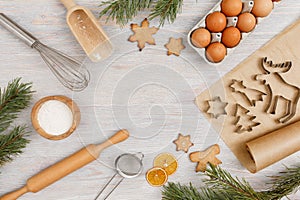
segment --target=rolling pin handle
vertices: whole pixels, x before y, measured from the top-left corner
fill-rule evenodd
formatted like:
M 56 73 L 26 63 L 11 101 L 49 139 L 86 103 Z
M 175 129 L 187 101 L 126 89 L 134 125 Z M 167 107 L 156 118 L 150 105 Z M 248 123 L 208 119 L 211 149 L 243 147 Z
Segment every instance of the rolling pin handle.
M 27 186 L 25 186 L 21 188 L 9 193 L 4 195 L 0 197 L 0 200 L 15 200 L 22 195 L 30 191 L 28 190 Z
M 125 129 L 123 129 L 119 131 L 112 136 L 111 136 L 109 140 L 112 144 L 116 144 L 125 140 L 129 137 L 129 132 Z
M 90 153 L 97 159 L 97 158 L 102 150 L 108 147 L 121 142 L 125 140 L 129 137 L 129 132 L 125 129 L 123 129 L 119 131 L 112 136 L 105 142 L 101 144 L 96 145 L 95 149 L 93 150 L 89 149 Z

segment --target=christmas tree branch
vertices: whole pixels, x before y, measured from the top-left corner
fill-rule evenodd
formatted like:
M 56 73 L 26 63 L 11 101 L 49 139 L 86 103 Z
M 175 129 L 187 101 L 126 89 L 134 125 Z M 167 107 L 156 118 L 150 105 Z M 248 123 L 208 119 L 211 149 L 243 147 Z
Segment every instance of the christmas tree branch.
M 271 176 L 271 180 L 270 184 L 272 185 L 270 189 L 268 191 L 264 191 L 261 193 L 267 194 L 270 198 L 268 199 L 273 200 L 278 199 L 288 195 L 299 190 L 300 184 L 300 166 L 295 166 L 293 167 L 287 167 L 285 171 L 279 173 L 279 175 L 275 176 Z
M 13 158 L 13 156 L 15 156 L 21 153 L 22 153 L 22 149 L 25 148 L 27 143 L 30 141 L 23 137 L 29 132 L 26 132 L 26 126 L 16 126 L 18 127 L 14 127 L 12 131 L 9 133 L 4 135 L 0 135 L 0 166 L 4 165 L 7 162 L 11 161 Z
M 266 199 L 259 193 L 255 192 L 253 188 L 250 185 L 245 179 L 240 180 L 240 179 L 236 177 L 232 177 L 230 173 L 222 169 L 218 166 L 214 167 L 213 165 L 210 165 L 210 168 L 207 169 L 205 173 L 210 179 L 204 180 L 207 185 L 207 186 L 220 193 L 224 194 L 228 194 L 229 197 L 233 199 L 254 200 L 261 200 Z
M 20 111 L 28 106 L 32 96 L 33 91 L 31 91 L 32 84 L 30 83 L 20 83 L 20 78 L 18 78 L 8 83 L 7 87 L 2 90 L 0 88 L 0 133 L 4 131 L 9 127 L 13 120 L 17 118 L 17 116 Z
M 169 182 L 167 186 L 163 186 L 162 196 L 163 194 L 162 200 L 206 200 L 217 199 L 221 200 L 222 199 L 226 199 L 223 194 L 216 192 L 218 191 L 208 189 L 206 188 L 200 188 L 199 191 L 191 183 L 188 185 L 182 185 L 179 183 L 175 183 Z
M 109 0 L 101 3 L 99 7 L 105 7 L 99 14 L 100 17 L 107 15 L 107 20 L 111 19 L 112 20 L 116 20 L 116 24 L 124 25 L 130 21 L 134 17 L 137 15 L 138 11 L 141 11 L 145 9 L 150 9 L 151 12 L 148 18 L 153 19 L 159 16 L 160 20 L 160 25 L 163 25 L 165 21 L 173 23 L 181 9 L 184 0 L 156 0 L 158 1 L 150 0 Z
M 105 7 L 99 14 L 100 17 L 107 15 L 107 20 L 111 19 L 112 20 L 116 20 L 116 23 L 120 25 L 124 25 L 129 22 L 132 18 L 136 16 L 138 12 L 144 9 L 149 8 L 152 3 L 153 3 L 153 0 L 110 0 L 106 1 L 102 1 L 100 5 L 100 7 Z
M 10 131 L 6 134 L 1 134 L 9 128 L 14 119 L 16 119 L 21 110 L 29 106 L 33 91 L 31 89 L 33 83 L 20 83 L 21 78 L 18 78 L 8 83 L 7 87 L 2 90 L 0 88 L 0 166 L 7 162 L 11 161 L 13 157 L 21 153 L 23 149 L 29 141 L 24 137 L 27 133 L 26 126 L 16 126 Z
M 182 4 L 183 4 L 183 0 L 158 0 L 155 5 L 155 6 L 152 10 L 150 15 L 149 16 L 150 19 L 155 19 L 153 18 L 159 17 L 160 19 L 160 25 L 164 25 L 164 22 L 167 21 L 170 23 L 172 23 L 174 22 L 176 18 L 178 13 L 181 12 Z
M 162 191 L 163 197 L 162 199 L 165 200 L 175 200 L 179 199 L 192 200 L 203 200 L 202 196 L 198 190 L 190 184 L 191 185 L 182 185 L 179 183 L 177 184 L 169 182 L 167 186 L 164 186 L 164 190 Z
M 163 200 L 183 200 L 181 199 L 190 200 L 207 200 L 211 199 L 230 200 L 240 199 L 245 200 L 277 200 L 282 198 L 292 193 L 299 189 L 300 183 L 300 165 L 292 168 L 288 168 L 284 171 L 280 172 L 278 176 L 271 176 L 272 179 L 270 183 L 272 186 L 269 190 L 263 191 L 255 191 L 247 181 L 243 179 L 241 180 L 237 178 L 232 177 L 231 174 L 217 166 L 210 165 L 210 166 L 205 173 L 209 178 L 209 179 L 204 180 L 205 186 L 198 189 L 191 184 L 187 186 L 176 183 L 170 183 L 163 187 L 162 196 L 163 194 Z

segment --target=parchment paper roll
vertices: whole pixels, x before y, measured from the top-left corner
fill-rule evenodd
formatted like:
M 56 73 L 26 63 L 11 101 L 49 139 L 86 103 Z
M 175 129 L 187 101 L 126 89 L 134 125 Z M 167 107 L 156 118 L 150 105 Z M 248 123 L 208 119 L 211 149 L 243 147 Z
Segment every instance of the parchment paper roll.
M 253 159 L 255 164 L 255 169 L 251 172 L 256 172 L 284 158 L 300 150 L 300 120 L 294 123 L 282 128 L 275 131 L 269 133 L 263 136 L 246 143 L 247 148 L 250 154 Z

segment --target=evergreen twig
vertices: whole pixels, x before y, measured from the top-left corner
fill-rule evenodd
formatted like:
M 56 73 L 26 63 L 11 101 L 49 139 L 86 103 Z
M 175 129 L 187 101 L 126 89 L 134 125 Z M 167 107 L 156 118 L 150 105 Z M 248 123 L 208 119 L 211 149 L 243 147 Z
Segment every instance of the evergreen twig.
M 205 180 L 206 185 L 216 191 L 223 194 L 228 194 L 229 197 L 230 195 L 230 199 L 254 200 L 264 200 L 265 198 L 261 194 L 256 192 L 245 179 L 240 180 L 240 179 L 236 177 L 232 177 L 230 173 L 224 170 L 218 166 L 214 167 L 213 165 L 210 165 L 210 168 L 207 169 L 205 173 L 210 179 Z
M 107 15 L 107 20 L 111 19 L 112 20 L 116 20 L 116 24 L 124 25 L 129 22 L 132 18 L 136 16 L 138 12 L 146 9 L 150 9 L 150 13 L 149 18 L 152 19 L 159 17 L 160 19 L 160 25 L 164 25 L 165 21 L 167 21 L 172 24 L 176 18 L 178 13 L 181 12 L 181 8 L 184 0 L 108 0 L 101 3 L 99 7 L 105 7 L 99 14 L 100 17 Z
M 6 130 L 17 116 L 20 111 L 28 106 L 32 96 L 33 91 L 31 91 L 32 84 L 30 83 L 20 83 L 21 78 L 18 78 L 8 83 L 7 87 L 2 90 L 0 88 L 0 133 Z
M 295 166 L 293 167 L 287 167 L 285 171 L 279 173 L 279 175 L 275 176 L 271 176 L 271 182 L 270 180 L 271 187 L 268 191 L 264 191 L 261 193 L 266 193 L 269 197 L 270 200 L 274 200 L 286 196 L 299 190 L 300 186 L 300 166 Z
M 182 4 L 183 4 L 183 0 L 158 0 L 155 5 L 155 6 L 152 10 L 150 15 L 149 16 L 150 19 L 153 19 L 157 17 L 160 17 L 160 25 L 162 25 L 163 26 L 165 21 L 169 21 L 167 22 L 172 23 L 174 22 L 176 18 L 178 13 L 181 12 Z
M 11 161 L 13 158 L 13 156 L 15 156 L 21 153 L 22 153 L 22 149 L 25 148 L 27 143 L 29 143 L 29 140 L 23 137 L 28 133 L 26 130 L 26 126 L 16 126 L 18 127 L 14 127 L 12 131 L 9 133 L 4 135 L 0 135 L 0 166 L 4 165 L 7 162 Z
M 124 25 L 129 22 L 132 18 L 136 16 L 138 12 L 142 10 L 150 7 L 150 6 L 153 2 L 153 0 L 107 0 L 109 1 L 104 1 L 98 6 L 103 7 L 105 7 L 99 14 L 100 17 L 107 15 L 107 22 L 109 19 L 116 20 L 116 23 L 120 25 Z
M 244 179 L 241 180 L 237 178 L 232 177 L 230 173 L 217 166 L 210 165 L 210 166 L 205 173 L 209 178 L 204 180 L 205 186 L 198 189 L 191 184 L 191 182 L 188 186 L 177 183 L 170 183 L 163 187 L 162 196 L 162 200 L 207 200 L 211 199 L 226 200 L 234 200 L 238 199 L 247 200 L 278 200 L 298 190 L 300 185 L 300 166 L 289 168 L 282 172 L 280 172 L 278 176 L 273 176 L 271 181 L 272 187 L 265 191 L 255 191 L 248 182 Z
M 193 187 L 191 183 L 188 185 L 181 185 L 180 183 L 176 184 L 171 182 L 169 182 L 167 186 L 163 186 L 164 190 L 162 191 L 163 197 L 162 199 L 165 200 L 174 200 L 178 199 L 191 200 L 204 200 L 204 199 L 198 190 L 194 187 Z
M 0 134 L 0 151 L 0 166 L 7 162 L 11 161 L 14 158 L 12 157 L 22 153 L 22 149 L 24 149 L 29 140 L 24 137 L 27 135 L 26 126 L 15 126 L 12 130 L 5 134 L 6 133 L 2 133 L 7 130 L 13 121 L 15 119 L 16 119 L 21 110 L 29 106 L 33 91 L 31 89 L 33 83 L 20 83 L 21 78 L 18 78 L 8 83 L 7 87 L 2 90 L 0 88 Z

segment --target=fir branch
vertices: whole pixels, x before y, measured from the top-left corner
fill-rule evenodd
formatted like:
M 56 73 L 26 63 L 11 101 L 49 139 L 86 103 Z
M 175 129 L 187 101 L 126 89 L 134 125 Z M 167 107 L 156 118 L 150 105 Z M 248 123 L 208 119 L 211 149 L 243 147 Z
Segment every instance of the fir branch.
M 181 199 L 188 200 L 204 200 L 201 195 L 199 191 L 194 187 L 193 187 L 191 183 L 187 186 L 186 185 L 182 185 L 179 183 L 177 184 L 169 182 L 168 185 L 163 186 L 163 190 L 162 193 L 163 197 L 162 200 L 183 200 Z
M 261 194 L 256 192 L 245 179 L 240 180 L 240 179 L 236 177 L 232 177 L 230 173 L 224 170 L 218 166 L 214 167 L 213 165 L 210 165 L 210 168 L 207 169 L 205 173 L 210 179 L 205 180 L 205 184 L 206 183 L 208 187 L 213 188 L 213 190 L 220 192 L 218 193 L 227 194 L 232 199 L 253 200 L 262 200 L 267 199 Z
M 183 0 L 158 0 L 156 3 L 155 7 L 153 8 L 151 13 L 149 16 L 150 20 L 156 18 L 156 17 L 160 17 L 160 25 L 162 25 L 163 26 L 165 21 L 169 21 L 167 22 L 172 23 L 174 22 L 176 18 L 178 13 L 181 12 L 182 4 L 183 4 Z
M 184 0 L 125 0 L 108 0 L 101 3 L 100 6 L 105 8 L 99 13 L 99 18 L 107 14 L 107 20 L 111 19 L 112 20 L 116 20 L 116 24 L 124 25 L 129 22 L 132 18 L 136 16 L 138 12 L 147 9 L 151 9 L 151 12 L 148 18 L 153 19 L 159 16 L 160 20 L 160 25 L 164 25 L 165 21 L 167 21 L 172 24 L 176 18 L 178 13 L 181 12 L 181 8 Z
M 107 22 L 109 19 L 116 20 L 116 24 L 124 25 L 129 22 L 132 18 L 136 16 L 138 12 L 142 10 L 150 7 L 150 6 L 153 2 L 153 0 L 107 0 L 109 1 L 104 1 L 98 6 L 102 7 L 106 7 L 99 13 L 99 17 L 101 17 L 105 15 L 107 15 Z
M 162 200 L 206 200 L 217 199 L 221 200 L 222 199 L 226 199 L 223 194 L 219 193 L 214 190 L 212 190 L 205 188 L 200 188 L 199 192 L 191 183 L 188 185 L 182 185 L 179 183 L 175 183 L 169 182 L 168 185 L 163 186 L 162 197 L 163 195 Z
M 15 156 L 21 153 L 22 153 L 22 149 L 25 148 L 27 143 L 30 141 L 23 137 L 28 133 L 26 130 L 26 126 L 16 126 L 18 127 L 14 127 L 12 131 L 9 133 L 4 135 L 0 135 L 0 166 L 1 166 L 7 162 L 11 161 L 13 158 L 13 156 Z
M 270 184 L 273 186 L 267 191 L 263 191 L 262 193 L 268 195 L 270 200 L 273 200 L 280 199 L 288 195 L 297 191 L 300 187 L 300 166 L 295 166 L 289 168 L 287 167 L 285 171 L 279 173 L 279 175 L 275 176 L 271 176 L 271 180 Z
M 241 180 L 237 178 L 232 177 L 231 174 L 217 166 L 210 165 L 210 166 L 205 173 L 209 178 L 209 179 L 204 180 L 205 186 L 198 189 L 191 184 L 187 186 L 176 183 L 170 183 L 163 187 L 162 196 L 163 200 L 207 200 L 211 199 L 228 200 L 234 200 L 238 199 L 247 200 L 278 200 L 298 190 L 300 186 L 300 166 L 293 167 L 291 168 L 287 168 L 284 172 L 280 172 L 278 176 L 271 176 L 272 179 L 270 183 L 272 186 L 269 190 L 263 191 L 255 191 L 248 182 L 244 179 Z
M 28 106 L 32 96 L 33 91 L 31 91 L 32 83 L 20 83 L 21 78 L 18 78 L 8 83 L 7 87 L 2 90 L 0 88 L 0 133 L 6 130 L 17 116 L 20 111 Z
M 29 106 L 33 91 L 31 91 L 32 83 L 20 83 L 21 78 L 17 78 L 8 83 L 7 87 L 2 90 L 0 88 L 0 133 L 4 132 L 10 126 L 14 119 L 16 119 L 21 110 Z M 15 126 L 11 131 L 6 134 L 0 134 L 0 166 L 7 162 L 11 161 L 14 158 L 12 157 L 22 153 L 22 149 L 23 149 L 29 141 L 23 137 L 27 134 L 26 130 L 26 126 Z

